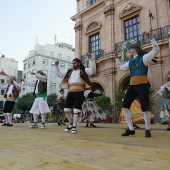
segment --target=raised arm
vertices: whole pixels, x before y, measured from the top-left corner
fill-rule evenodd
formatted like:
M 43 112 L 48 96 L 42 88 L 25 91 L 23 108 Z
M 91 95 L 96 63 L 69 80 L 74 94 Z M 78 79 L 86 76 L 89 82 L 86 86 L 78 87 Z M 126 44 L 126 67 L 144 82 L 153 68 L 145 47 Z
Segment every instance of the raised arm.
M 123 64 L 121 62 L 118 57 L 118 53 L 114 53 L 115 63 L 116 67 L 120 70 L 128 70 L 129 68 L 129 60 L 127 63 Z
M 164 90 L 165 92 L 166 85 L 164 83 L 164 85 L 160 87 L 160 88 L 151 98 L 151 99 L 155 99 L 153 98 L 159 95 L 161 95 L 162 97 Z
M 66 76 L 66 72 L 64 73 L 60 72 L 59 67 L 59 61 L 57 61 L 55 62 L 56 70 L 56 75 L 61 78 L 64 78 L 65 74 Z
M 4 90 L 7 89 L 8 85 L 4 85 L 0 84 L 0 89 Z
M 152 51 L 151 51 L 143 56 L 143 61 L 146 66 L 148 66 L 150 63 L 152 59 L 154 59 L 160 50 L 160 49 L 157 43 L 150 33 L 148 32 L 143 33 L 146 35 L 144 36 L 147 36 L 150 40 L 153 48 Z
M 20 83 L 18 83 L 14 80 L 13 79 L 13 83 L 19 92 L 19 87 L 20 89 L 19 84 Z
M 46 82 L 47 80 L 46 76 L 42 75 L 38 73 L 35 74 L 37 78 L 43 82 Z
M 96 64 L 94 60 L 90 59 L 89 62 L 89 68 L 85 68 L 86 73 L 90 76 L 96 73 Z

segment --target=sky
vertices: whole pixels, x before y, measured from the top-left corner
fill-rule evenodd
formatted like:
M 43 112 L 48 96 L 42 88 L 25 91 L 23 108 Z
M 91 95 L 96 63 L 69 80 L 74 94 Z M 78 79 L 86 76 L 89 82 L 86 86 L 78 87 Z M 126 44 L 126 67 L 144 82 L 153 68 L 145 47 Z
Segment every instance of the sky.
M 18 69 L 23 71 L 23 61 L 29 53 L 29 51 L 33 50 L 37 40 L 38 43 L 42 45 L 49 44 L 55 44 L 55 34 L 57 42 L 62 42 L 70 44 L 75 48 L 75 32 L 74 28 L 75 22 L 70 19 L 72 16 L 76 14 L 76 0 L 0 0 L 0 4 L 1 8 L 0 13 L 0 21 L 1 25 L 0 32 L 0 57 L 3 53 L 7 58 L 14 58 L 18 63 Z

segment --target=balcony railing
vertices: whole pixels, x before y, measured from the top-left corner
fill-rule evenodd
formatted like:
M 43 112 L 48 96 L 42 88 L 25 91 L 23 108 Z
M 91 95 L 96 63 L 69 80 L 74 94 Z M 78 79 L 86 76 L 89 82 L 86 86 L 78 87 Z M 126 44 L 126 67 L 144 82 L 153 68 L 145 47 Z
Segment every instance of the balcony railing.
M 152 34 L 156 41 L 163 40 L 163 39 L 167 39 L 168 37 L 168 26 L 164 26 L 166 27 L 160 27 L 154 30 L 152 30 Z M 137 45 L 138 43 L 141 47 L 142 46 L 146 44 L 149 44 L 150 42 L 150 40 L 143 34 L 141 35 L 140 35 L 136 37 L 137 39 Z M 122 42 L 118 42 L 120 43 L 115 44 L 114 51 L 118 53 L 120 53 L 122 51 L 122 47 L 121 46 Z M 134 36 L 133 38 L 135 38 Z
M 99 58 L 104 56 L 105 54 L 104 50 L 100 49 L 99 48 L 98 55 L 95 55 L 95 53 L 91 53 L 94 54 L 95 60 L 99 59 Z M 88 61 L 86 54 L 81 56 L 81 60 L 83 64 L 87 65 L 87 59 Z

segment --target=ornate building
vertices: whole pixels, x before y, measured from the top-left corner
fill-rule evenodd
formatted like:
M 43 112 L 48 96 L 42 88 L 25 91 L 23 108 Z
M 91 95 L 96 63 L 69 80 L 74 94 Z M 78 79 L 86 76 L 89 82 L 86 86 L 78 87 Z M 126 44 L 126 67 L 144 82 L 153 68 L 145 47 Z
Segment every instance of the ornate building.
M 120 89 L 126 90 L 130 77 L 129 71 L 120 71 L 115 68 L 114 54 L 115 50 L 119 55 L 124 63 L 127 59 L 124 54 L 129 43 L 134 42 L 134 41 L 141 45 L 144 50 L 149 51 L 152 49 L 151 44 L 147 38 L 143 34 L 144 31 L 151 31 L 158 43 L 161 50 L 157 57 L 159 57 L 156 63 L 151 63 L 149 68 L 148 79 L 151 86 L 154 90 L 158 90 L 161 85 L 165 82 L 170 72 L 170 0 L 145 0 L 141 1 L 135 0 L 77 0 L 77 11 L 75 15 L 70 18 L 75 22 L 75 32 L 76 38 L 75 47 L 76 57 L 82 58 L 83 60 L 86 53 L 90 52 L 95 54 L 97 66 L 97 74 L 91 78 L 93 85 L 93 90 L 99 90 L 107 96 L 111 97 L 113 105 L 115 100 L 115 92 Z M 157 103 L 155 111 L 155 119 L 157 122 L 160 104 L 160 97 L 154 101 Z

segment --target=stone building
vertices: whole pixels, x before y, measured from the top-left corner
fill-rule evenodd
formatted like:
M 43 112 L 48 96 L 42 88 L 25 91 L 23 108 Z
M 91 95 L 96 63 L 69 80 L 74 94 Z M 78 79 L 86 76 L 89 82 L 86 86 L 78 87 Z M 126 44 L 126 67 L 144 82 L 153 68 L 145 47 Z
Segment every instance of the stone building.
M 124 54 L 128 46 L 128 44 L 134 41 L 141 45 L 144 50 L 149 51 L 152 49 L 150 41 L 143 35 L 143 31 L 151 31 L 158 43 L 160 47 L 160 52 L 157 56 L 158 57 L 157 63 L 151 63 L 149 68 L 148 79 L 151 86 L 154 90 L 158 90 L 161 85 L 165 82 L 170 72 L 170 0 L 141 0 L 143 1 L 135 0 L 77 0 L 77 11 L 75 15 L 70 18 L 75 22 L 75 35 L 76 37 L 75 48 L 76 57 L 84 59 L 84 55 L 88 52 L 94 53 L 96 58 L 97 68 L 97 72 L 95 76 L 91 77 L 91 80 L 93 84 L 93 90 L 98 90 L 111 98 L 113 105 L 115 102 L 115 92 L 121 89 L 126 90 L 130 77 L 129 71 L 120 71 L 116 69 L 114 59 L 114 51 L 118 52 L 121 59 L 125 62 L 127 59 Z M 158 116 L 161 98 L 157 98 L 155 101 L 157 104 L 155 108 L 155 120 L 158 121 Z
M 47 76 L 47 93 L 48 95 L 52 93 L 58 93 L 61 88 L 61 83 L 62 79 L 56 76 L 55 69 L 55 62 L 57 59 L 60 63 L 59 67 L 62 72 L 67 72 L 68 68 L 72 67 L 72 61 L 75 57 L 75 50 L 72 46 L 72 45 L 64 43 L 56 43 L 53 45 L 49 44 L 43 45 L 37 44 L 34 46 L 34 50 L 31 50 L 28 55 L 23 62 L 23 67 L 24 65 L 23 72 L 23 78 L 27 80 L 32 82 L 36 81 L 36 77 L 35 76 L 31 76 L 30 72 L 35 72 L 39 70 L 42 70 Z M 22 85 L 21 96 L 27 93 L 33 92 L 34 91 L 34 87 L 29 87 L 22 83 Z

